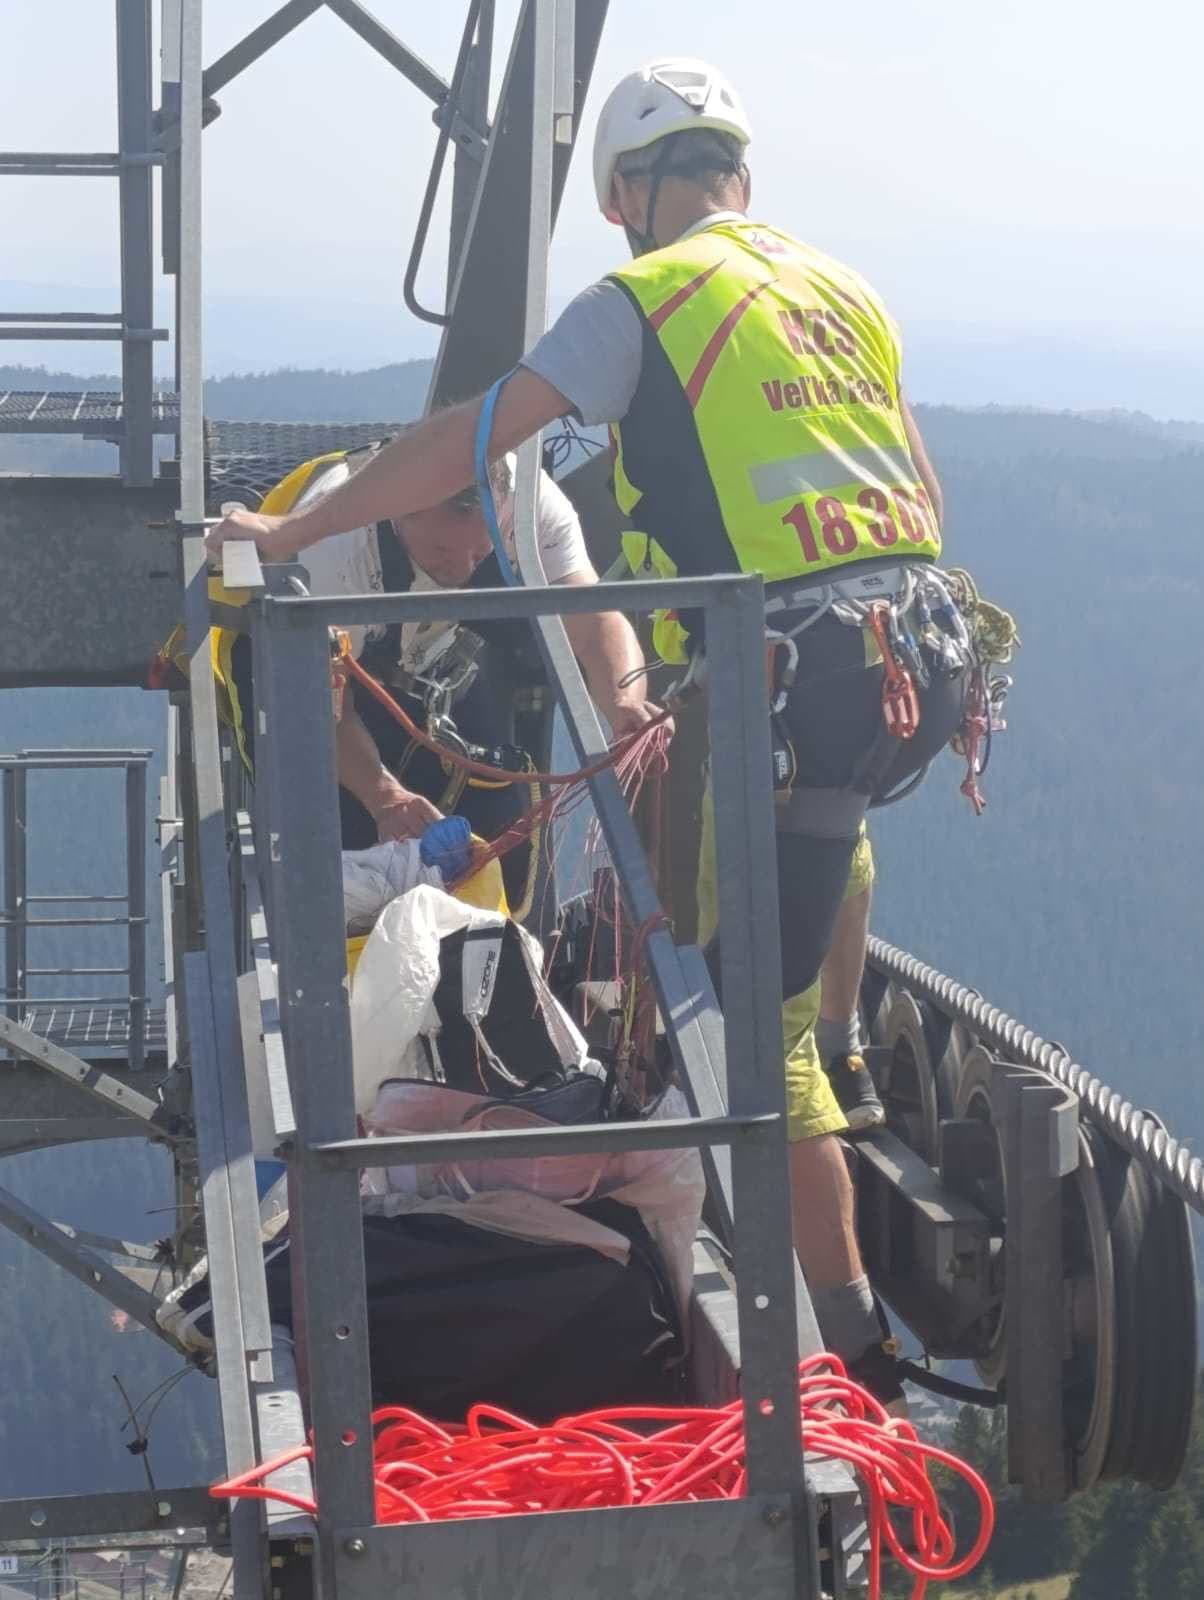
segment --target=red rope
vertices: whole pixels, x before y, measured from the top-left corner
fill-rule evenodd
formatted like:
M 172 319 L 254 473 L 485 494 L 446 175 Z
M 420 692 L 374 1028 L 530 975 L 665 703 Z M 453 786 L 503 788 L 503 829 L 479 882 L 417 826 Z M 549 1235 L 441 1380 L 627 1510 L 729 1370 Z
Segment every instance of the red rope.
M 464 1425 L 441 1425 L 404 1408 L 388 1407 L 373 1413 L 377 1522 L 424 1522 L 523 1513 L 742 1498 L 746 1487 L 741 1403 L 718 1408 L 635 1407 L 598 1410 L 539 1426 L 487 1404 L 471 1408 Z M 967 1463 L 918 1437 L 909 1423 L 890 1417 L 873 1397 L 849 1380 L 839 1359 L 825 1354 L 804 1359 L 799 1369 L 800 1408 L 807 1452 L 846 1462 L 859 1474 L 865 1492 L 871 1545 L 869 1600 L 880 1600 L 884 1552 L 915 1579 L 911 1600 L 922 1600 L 931 1581 L 953 1581 L 974 1569 L 987 1549 L 994 1527 L 994 1508 L 987 1484 Z M 935 1464 L 966 1481 L 979 1504 L 979 1528 L 971 1547 L 959 1557 L 928 1471 Z M 264 1480 L 281 1467 L 313 1452 L 307 1445 L 211 1488 L 212 1497 L 275 1499 L 315 1514 L 314 1501 L 267 1487 Z M 909 1515 L 911 1539 L 906 1547 L 891 1513 Z
M 471 760 L 434 739 L 419 726 L 381 684 L 351 655 L 349 645 L 344 643 L 341 659 L 350 673 L 394 718 L 415 742 L 439 756 L 445 762 L 471 775 L 495 782 L 545 786 L 576 786 L 620 763 L 647 740 L 651 732 L 670 720 L 673 712 L 664 710 L 642 727 L 618 740 L 607 752 L 585 767 L 569 773 L 516 772 Z

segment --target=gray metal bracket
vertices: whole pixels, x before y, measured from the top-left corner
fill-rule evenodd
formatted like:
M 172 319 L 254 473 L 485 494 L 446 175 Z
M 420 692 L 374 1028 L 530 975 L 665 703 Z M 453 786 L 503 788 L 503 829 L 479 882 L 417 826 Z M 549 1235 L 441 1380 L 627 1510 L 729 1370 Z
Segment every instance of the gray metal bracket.
M 210 1497 L 206 1486 L 162 1488 L 153 1493 L 143 1490 L 0 1500 L 0 1540 L 6 1544 L 36 1540 L 38 1548 L 44 1549 L 47 1540 L 90 1536 L 102 1537 L 170 1530 L 171 1542 L 179 1542 L 179 1530 L 206 1529 L 211 1540 L 223 1538 L 228 1522 L 228 1507 Z M 129 1548 L 128 1540 L 121 1539 L 122 1548 Z
M 1004 1108 L 1007 1225 L 1005 1245 L 1007 1354 L 1008 1466 L 1010 1480 L 1022 1484 L 1026 1501 L 1052 1504 L 1066 1499 L 1072 1488 L 1071 1464 L 1066 1441 L 1062 1392 L 1066 1333 L 1062 1225 L 1062 1183 L 1078 1166 L 1078 1099 L 1069 1089 L 1049 1080 L 1043 1073 L 994 1061 L 995 1104 Z
M 990 1250 L 993 1227 L 989 1219 L 971 1203 L 946 1186 L 929 1165 L 886 1129 L 877 1129 L 856 1140 L 858 1233 L 867 1270 L 875 1287 L 915 1333 L 933 1356 L 963 1356 L 965 1331 L 990 1309 Z

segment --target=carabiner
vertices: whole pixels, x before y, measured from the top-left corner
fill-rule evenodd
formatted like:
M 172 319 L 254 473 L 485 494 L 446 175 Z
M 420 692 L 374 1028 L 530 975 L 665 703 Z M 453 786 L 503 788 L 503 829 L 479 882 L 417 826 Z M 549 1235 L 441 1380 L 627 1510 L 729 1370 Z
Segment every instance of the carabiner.
M 914 736 L 920 721 L 920 709 L 914 681 L 911 675 L 896 657 L 890 639 L 891 610 L 886 602 L 876 601 L 868 606 L 868 622 L 882 656 L 884 674 L 882 692 L 883 720 L 889 733 L 902 741 Z

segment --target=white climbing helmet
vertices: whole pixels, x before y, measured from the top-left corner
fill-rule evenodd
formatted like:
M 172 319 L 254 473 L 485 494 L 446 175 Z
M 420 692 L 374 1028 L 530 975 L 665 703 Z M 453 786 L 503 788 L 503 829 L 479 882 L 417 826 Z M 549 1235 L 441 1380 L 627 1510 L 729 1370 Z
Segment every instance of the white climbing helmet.
M 674 57 L 655 61 L 625 76 L 613 89 L 602 108 L 595 133 L 593 163 L 596 194 L 601 211 L 612 222 L 621 222 L 611 203 L 611 189 L 617 161 L 622 155 L 648 146 L 669 135 L 689 129 L 711 129 L 734 136 L 745 147 L 751 142 L 751 128 L 741 100 L 725 76 L 709 64 L 692 58 Z

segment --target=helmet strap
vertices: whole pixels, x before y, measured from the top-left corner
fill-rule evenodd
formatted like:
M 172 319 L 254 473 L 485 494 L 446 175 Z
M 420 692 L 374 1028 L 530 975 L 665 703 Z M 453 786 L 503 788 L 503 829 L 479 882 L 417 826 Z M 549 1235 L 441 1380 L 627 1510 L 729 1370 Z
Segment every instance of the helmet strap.
M 624 219 L 623 224 L 633 258 L 660 248 L 654 233 L 655 213 L 662 183 L 665 177 L 676 176 L 692 180 L 700 179 L 707 172 L 726 171 L 736 178 L 742 176 L 746 170 L 743 162 L 724 166 L 707 157 L 690 161 L 674 161 L 676 137 L 672 135 L 665 139 L 663 147 L 647 174 L 651 181 L 643 231 L 637 230 Z
M 647 174 L 651 180 L 643 230 L 638 230 L 624 218 L 623 225 L 634 258 L 660 248 L 654 233 L 655 212 L 663 178 L 673 170 L 672 161 L 675 139 L 671 136 L 664 140 L 663 147 Z

